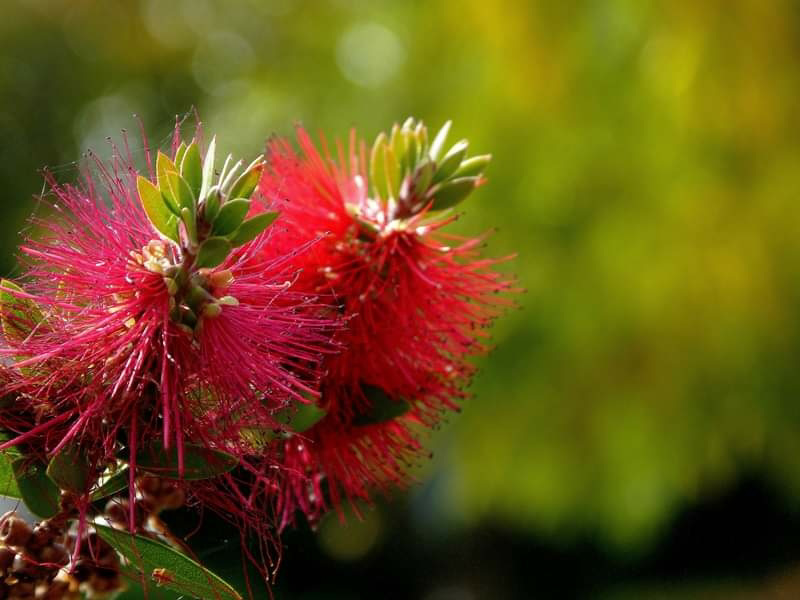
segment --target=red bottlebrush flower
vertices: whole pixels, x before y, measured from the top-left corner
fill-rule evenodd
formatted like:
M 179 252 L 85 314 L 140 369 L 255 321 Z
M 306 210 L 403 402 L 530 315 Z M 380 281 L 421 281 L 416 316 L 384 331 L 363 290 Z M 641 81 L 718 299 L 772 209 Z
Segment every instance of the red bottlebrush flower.
M 213 140 L 203 161 L 196 143 L 173 145 L 173 159 L 159 152 L 153 181 L 137 175 L 129 155 L 117 151 L 110 165 L 95 160 L 96 174 L 87 173 L 81 186 L 62 185 L 47 177 L 55 200 L 52 214 L 32 219 L 36 231 L 21 247 L 26 264 L 24 289 L 3 281 L 2 314 L 5 346 L 0 350 L 12 376 L 4 378 L 1 395 L 14 395 L 16 412 L 0 411 L 0 427 L 13 433 L 0 449 L 36 441 L 39 456 L 48 457 L 75 443 L 92 458 L 95 475 L 122 452 L 130 464 L 131 495 L 140 453 L 159 448 L 166 458 L 174 451 L 177 464 L 163 466 L 192 479 L 185 450 L 189 445 L 224 451 L 237 458 L 248 478 L 266 479 L 261 466 L 253 467 L 247 457 L 264 450 L 252 436 L 281 427 L 274 414 L 294 402 L 305 403 L 316 394 L 321 359 L 334 348 L 330 339 L 337 322 L 321 314 L 318 300 L 296 286 L 295 259 L 310 246 L 300 245 L 265 261 L 264 247 L 270 243 L 272 213 L 246 218 L 263 162 L 259 158 L 243 171 L 226 163 L 217 183 L 215 178 Z M 252 505 L 232 512 L 262 529 L 268 514 L 257 515 Z
M 298 259 L 304 270 L 299 283 L 311 293 L 329 292 L 345 316 L 351 317 L 340 338 L 346 351 L 327 360 L 321 405 L 328 415 L 311 429 L 284 442 L 283 449 L 288 482 L 281 503 L 284 524 L 292 520 L 297 507 L 314 520 L 331 503 L 337 505 L 342 497 L 368 498 L 370 489 L 407 481 L 407 465 L 421 449 L 415 434 L 415 425 L 435 425 L 444 410 L 455 410 L 475 369 L 468 358 L 485 351 L 486 328 L 508 302 L 498 293 L 512 290 L 513 282 L 491 269 L 499 261 L 478 256 L 484 238 L 466 239 L 440 231 L 457 217 L 447 212 L 483 182 L 482 173 L 489 156 L 466 158 L 466 142 L 458 142 L 447 154 L 442 151 L 449 123 L 430 145 L 424 125 L 410 120 L 387 136 L 381 134 L 372 148 L 368 174 L 366 148 L 352 133 L 348 151 L 337 142 L 338 162 L 326 150 L 320 154 L 305 131 L 299 130 L 300 155 L 282 138 L 269 145 L 269 168 L 263 173 L 260 189 L 270 208 L 282 211 L 282 229 L 270 249 L 286 248 L 325 234 L 324 240 Z M 400 418 L 391 418 L 402 410 L 402 402 L 410 403 L 410 410 Z M 389 415 L 375 415 L 388 409 Z

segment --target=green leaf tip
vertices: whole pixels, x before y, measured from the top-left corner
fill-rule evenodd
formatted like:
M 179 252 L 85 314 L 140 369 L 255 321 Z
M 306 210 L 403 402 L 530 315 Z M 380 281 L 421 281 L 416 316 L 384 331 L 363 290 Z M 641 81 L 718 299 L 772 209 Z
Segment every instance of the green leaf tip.
M 279 212 L 264 212 L 244 221 L 234 233 L 229 237 L 231 245 L 234 247 L 240 246 L 254 239 L 264 231 L 278 216 Z
M 149 220 L 155 229 L 165 237 L 176 243 L 179 243 L 179 238 L 177 224 L 177 220 L 173 218 L 173 212 L 168 208 L 167 203 L 158 187 L 149 180 L 143 176 L 139 175 L 137 179 L 137 189 L 142 206 Z

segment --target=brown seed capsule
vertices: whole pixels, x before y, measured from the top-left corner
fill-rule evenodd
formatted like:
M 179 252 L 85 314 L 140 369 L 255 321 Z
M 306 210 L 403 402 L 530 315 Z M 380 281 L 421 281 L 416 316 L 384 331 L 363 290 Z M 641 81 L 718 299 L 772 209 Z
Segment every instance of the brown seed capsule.
M 62 534 L 61 528 L 57 527 L 53 524 L 47 521 L 43 521 L 34 527 L 32 534 L 26 545 L 26 549 L 32 554 L 37 554 L 41 549 L 52 544 L 54 540 Z
M 35 600 L 36 583 L 31 581 L 20 581 L 12 586 L 7 600 Z
M 186 498 L 184 490 L 180 488 L 176 487 L 160 499 L 160 510 L 172 510 L 180 508 L 184 505 Z
M 41 573 L 42 570 L 39 566 L 18 552 L 15 556 L 10 570 L 11 574 L 22 581 L 26 581 L 38 577 Z
M 5 575 L 7 571 L 11 566 L 13 562 L 15 556 L 15 552 L 11 549 L 7 547 L 0 547 L 0 579 Z
M 94 594 L 99 596 L 105 594 L 122 589 L 122 581 L 118 574 L 114 571 L 106 569 L 98 569 L 89 580 L 88 585 Z
M 69 554 L 65 548 L 59 544 L 53 543 L 43 548 L 39 553 L 39 561 L 45 565 L 49 566 L 52 565 L 60 568 L 66 566 L 69 561 Z
M 69 582 L 64 580 L 55 580 L 49 583 L 44 593 L 41 597 L 42 600 L 65 600 L 68 598 L 69 590 Z
M 123 502 L 118 500 L 110 500 L 106 505 L 104 512 L 104 514 L 109 521 L 117 525 L 126 526 L 129 522 L 129 514 L 127 506 L 127 502 Z
M 0 524 L 0 540 L 7 546 L 24 547 L 30 539 L 32 535 L 32 531 L 29 525 L 23 520 L 13 514 L 6 514 Z
M 75 564 L 71 571 L 71 575 L 77 582 L 82 583 L 88 581 L 93 576 L 94 568 L 92 561 L 88 559 L 80 558 Z
M 162 479 L 151 475 L 145 475 L 137 479 L 136 485 L 141 494 L 157 496 L 162 488 Z

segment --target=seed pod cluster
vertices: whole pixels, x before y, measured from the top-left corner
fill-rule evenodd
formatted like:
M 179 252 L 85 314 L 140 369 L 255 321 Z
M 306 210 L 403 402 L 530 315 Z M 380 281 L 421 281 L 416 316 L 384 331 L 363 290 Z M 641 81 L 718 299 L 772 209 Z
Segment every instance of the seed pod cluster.
M 92 600 L 102 600 L 110 598 L 123 588 L 118 556 L 114 550 L 93 532 L 88 532 L 82 536 L 77 560 L 71 564 L 71 556 L 74 552 L 78 538 L 73 534 L 67 532 L 67 519 L 55 519 L 45 520 L 32 527 L 12 511 L 0 517 L 0 600 L 78 600 L 85 598 Z

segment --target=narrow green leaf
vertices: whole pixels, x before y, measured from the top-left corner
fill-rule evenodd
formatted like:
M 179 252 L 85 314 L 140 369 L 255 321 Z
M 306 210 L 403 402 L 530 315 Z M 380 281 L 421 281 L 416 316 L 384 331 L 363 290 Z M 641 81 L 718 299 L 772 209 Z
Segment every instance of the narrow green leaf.
M 429 152 L 429 156 L 433 161 L 438 162 L 442 152 L 453 121 L 447 121 L 435 136 L 430 146 Z
M 392 132 L 390 144 L 398 165 L 398 179 L 400 179 L 406 166 L 405 161 L 407 149 L 407 132 L 396 124 L 392 127 Z
M 154 184 L 144 177 L 140 175 L 137 180 L 137 187 L 141 203 L 151 223 L 158 232 L 174 242 L 179 243 L 177 227 L 170 225 L 170 217 L 173 216 L 167 205 L 161 192 Z
M 178 551 L 160 542 L 124 531 L 117 530 L 103 525 L 95 524 L 94 527 L 98 535 L 129 561 L 130 565 L 146 578 L 152 578 L 157 585 L 173 590 L 184 596 L 188 596 L 204 600 L 241 600 L 239 593 L 229 584 L 217 575 Z
M 391 398 L 380 387 L 364 384 L 362 384 L 362 390 L 367 398 L 370 402 L 370 408 L 365 412 L 356 416 L 353 420 L 353 424 L 359 426 L 379 424 L 390 421 L 404 414 L 410 409 L 410 405 L 404 400 Z
M 188 146 L 181 162 L 180 170 L 180 174 L 186 181 L 195 199 L 199 196 L 202 185 L 202 162 L 197 144 L 194 140 Z
M 195 266 L 199 268 L 212 268 L 222 264 L 229 254 L 233 246 L 229 240 L 221 237 L 210 237 L 203 242 L 200 246 L 195 261 Z
M 417 197 L 424 197 L 426 194 L 431 183 L 435 167 L 434 163 L 427 161 L 418 167 L 415 173 L 414 184 L 415 185 L 414 192 Z
M 43 463 L 33 462 L 23 457 L 15 459 L 12 463 L 12 468 L 15 475 L 20 496 L 29 510 L 40 518 L 50 518 L 59 512 L 60 508 L 59 504 L 60 494 L 58 487 L 46 474 L 46 467 Z
M 218 214 L 220 207 L 220 198 L 219 187 L 215 185 L 210 190 L 204 202 L 203 217 L 206 223 L 212 223 Z
M 13 468 L 13 462 L 17 457 L 10 450 L 0 452 L 0 495 L 20 499 L 22 498 L 16 479 Z
M 379 199 L 385 202 L 388 198 L 388 191 L 386 187 L 385 168 L 385 153 L 387 141 L 385 133 L 380 133 L 373 144 L 370 156 L 370 179 L 376 195 Z
M 189 239 L 194 246 L 198 243 L 196 215 L 187 207 L 183 207 L 181 210 L 181 219 L 185 225 L 187 234 Z
M 230 242 L 233 247 L 238 247 L 250 241 L 255 238 L 260 234 L 276 219 L 279 214 L 278 212 L 265 212 L 244 221 L 240 227 L 229 237 Z
M 416 125 L 415 134 L 419 147 L 419 152 L 418 161 L 428 156 L 428 135 L 427 128 L 421 121 Z
M 199 445 L 189 444 L 184 444 L 184 469 L 183 480 L 197 480 L 211 478 L 226 473 L 235 467 L 239 463 L 235 457 L 223 451 L 211 449 Z M 148 446 L 144 447 L 137 452 L 136 457 L 137 468 L 154 473 L 164 478 L 180 479 L 178 455 L 176 447 L 165 450 L 163 444 L 159 441 L 154 441 Z
M 183 157 L 186 151 L 187 145 L 182 141 L 178 147 L 173 161 L 175 165 L 181 165 Z
M 234 180 L 234 178 L 243 164 L 242 160 L 237 161 L 226 173 L 225 166 L 229 165 L 227 159 L 220 178 L 220 189 L 223 195 L 230 197 L 232 197 L 227 193 Z
M 84 454 L 79 451 L 75 446 L 68 446 L 51 459 L 46 471 L 47 475 L 63 490 L 65 490 L 80 494 L 87 491 L 89 476 L 89 467 Z
M 213 223 L 212 231 L 214 235 L 225 236 L 235 231 L 243 222 L 250 208 L 250 200 L 243 198 L 235 198 L 224 203 L 218 213 Z
M 408 173 L 412 173 L 416 168 L 418 160 L 418 143 L 412 132 L 408 137 L 407 142 L 407 148 L 404 160 L 405 169 L 406 169 Z
M 486 166 L 490 163 L 492 157 L 490 153 L 485 155 L 479 155 L 463 160 L 453 175 L 455 177 L 459 177 L 476 176 L 481 175 Z
M 262 173 L 263 167 L 263 163 L 260 158 L 248 167 L 248 168 L 233 184 L 227 194 L 227 198 L 242 198 L 249 199 L 255 190 Z
M 428 197 L 433 199 L 432 210 L 443 210 L 455 206 L 466 198 L 475 188 L 479 179 L 478 177 L 466 177 L 451 180 L 438 185 L 431 189 Z
M 167 178 L 167 173 L 172 172 L 177 172 L 177 168 L 170 158 L 160 150 L 157 155 L 156 168 L 158 187 L 162 194 L 168 207 L 173 214 L 179 214 L 179 204 L 169 186 Z
M 444 181 L 453 175 L 461 164 L 466 154 L 468 143 L 466 140 L 462 140 L 455 144 L 443 159 L 438 163 L 436 171 L 433 178 L 433 183 L 438 183 Z
M 43 322 L 44 318 L 40 308 L 34 300 L 17 296 L 14 292 L 25 293 L 22 288 L 10 280 L 1 279 L 0 286 L 5 289 L 0 290 L 0 322 L 6 340 L 10 342 L 21 342 L 29 336 L 33 329 Z
M 396 199 L 398 190 L 400 166 L 395 155 L 393 148 L 387 144 L 384 153 L 384 173 L 386 185 L 387 195 L 386 199 Z
M 179 209 L 187 208 L 194 213 L 196 208 L 196 198 L 189 185 L 186 179 L 174 171 L 166 172 L 166 178 L 169 189 Z
M 201 189 L 198 198 L 198 203 L 204 200 L 213 183 L 215 161 L 216 141 L 216 136 L 214 136 L 208 146 L 203 164 Z
M 96 501 L 113 495 L 127 488 L 129 483 L 129 468 L 126 466 L 119 469 L 109 477 L 96 489 L 91 493 L 91 500 Z

